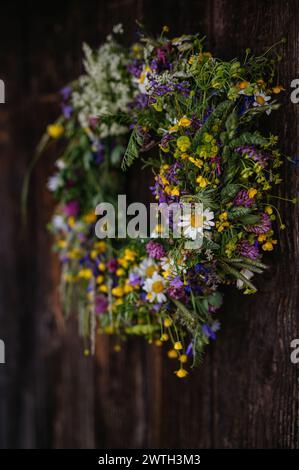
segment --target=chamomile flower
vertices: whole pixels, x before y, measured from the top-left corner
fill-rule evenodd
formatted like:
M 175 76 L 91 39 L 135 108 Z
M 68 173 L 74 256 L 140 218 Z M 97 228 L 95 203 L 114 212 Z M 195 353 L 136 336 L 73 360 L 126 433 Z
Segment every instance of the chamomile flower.
M 140 277 L 145 278 L 151 278 L 154 274 L 158 272 L 158 268 L 159 269 L 157 265 L 153 260 L 152 258 L 145 258 L 141 263 L 138 268 L 137 271 Z
M 271 100 L 271 96 L 268 96 L 261 92 L 259 92 L 254 94 L 254 101 L 253 106 L 255 107 L 259 107 L 267 105 L 270 100 Z M 265 113 L 269 115 L 271 113 L 271 109 L 267 109 Z
M 160 275 L 156 272 L 155 272 L 151 278 L 147 278 L 144 285 L 144 290 L 148 293 L 147 297 L 150 302 L 156 302 L 161 303 L 166 302 L 167 298 L 164 292 L 165 292 L 165 279 Z
M 204 211 L 199 211 L 195 212 L 189 211 L 191 212 L 182 216 L 178 226 L 183 228 L 183 232 L 185 237 L 191 238 L 193 240 L 197 239 L 197 235 L 203 235 L 204 230 L 211 230 L 211 227 L 215 225 L 213 221 L 214 217 L 214 212 L 209 209 L 205 209 Z

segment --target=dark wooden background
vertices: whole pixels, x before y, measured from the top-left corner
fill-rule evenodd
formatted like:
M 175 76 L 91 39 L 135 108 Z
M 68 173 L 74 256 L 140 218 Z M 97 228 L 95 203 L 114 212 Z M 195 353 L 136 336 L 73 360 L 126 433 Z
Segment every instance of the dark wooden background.
M 0 106 L 0 275 L 1 279 L 0 318 L 0 337 L 6 341 L 7 365 L 0 365 L 0 447 L 43 448 L 145 447 L 206 448 L 299 447 L 298 367 L 290 363 L 290 341 L 299 336 L 298 288 L 298 211 L 296 207 L 280 202 L 288 229 L 281 235 L 279 252 L 271 260 L 271 269 L 265 277 L 259 295 L 245 298 L 228 289 L 221 315 L 223 327 L 216 343 L 208 350 L 203 366 L 184 381 L 177 381 L 172 372 L 175 365 L 166 358 L 164 352 L 137 340 L 130 340 L 121 353 L 113 352 L 110 338 L 99 338 L 95 360 L 84 358 L 74 322 L 70 320 L 65 331 L 56 319 L 60 313 L 56 289 L 59 272 L 57 261 L 51 253 L 51 239 L 45 228 L 54 205 L 44 185 L 53 165 L 55 151 L 46 155 L 34 173 L 29 205 L 29 231 L 22 234 L 20 216 L 20 187 L 35 146 L 46 124 L 58 115 L 57 90 L 81 72 L 81 42 L 86 41 L 95 46 L 101 42 L 114 24 L 120 21 L 124 24 L 128 42 L 135 38 L 135 17 L 145 23 L 150 31 L 158 32 L 163 24 L 169 24 L 172 35 L 201 31 L 208 36 L 208 45 L 214 53 L 230 58 L 239 54 L 248 46 L 259 52 L 283 36 L 287 37 L 281 69 L 281 80 L 287 90 L 284 106 L 270 122 L 279 133 L 283 150 L 295 156 L 297 151 L 299 107 L 290 102 L 290 81 L 299 76 L 298 35 L 299 1 L 179 0 L 102 0 L 54 2 L 44 3 L 1 1 L 0 56 L 0 76 L 6 83 L 6 104 Z M 281 196 L 292 196 L 298 192 L 298 169 L 289 164 L 283 171 L 286 183 L 281 190 Z M 139 180 L 134 180 L 131 187 L 140 190 Z

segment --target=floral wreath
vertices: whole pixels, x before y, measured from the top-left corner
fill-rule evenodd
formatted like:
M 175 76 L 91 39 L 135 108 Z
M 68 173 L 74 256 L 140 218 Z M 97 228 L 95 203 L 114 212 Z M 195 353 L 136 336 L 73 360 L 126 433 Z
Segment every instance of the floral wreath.
M 195 366 L 200 363 L 205 346 L 215 339 L 221 324 L 216 317 L 223 300 L 220 286 L 230 284 L 248 295 L 257 292 L 252 278 L 267 269 L 262 257 L 277 246 L 276 228 L 285 229 L 275 203 L 275 187 L 283 181 L 279 172 L 284 157 L 277 147 L 278 137 L 271 134 L 265 136 L 259 130 L 262 116 L 278 108 L 277 96 L 284 88 L 276 82 L 275 65 L 279 59 L 273 47 L 262 56 L 255 56 L 247 49 L 244 60 L 222 61 L 204 50 L 204 40 L 198 35 L 186 35 L 173 39 L 167 37 L 168 28 L 164 27 L 158 39 L 141 33 L 139 41 L 129 49 L 121 46 L 117 37 L 122 33 L 122 26 L 116 25 L 104 44 L 95 52 L 84 45 L 86 74 L 62 90 L 62 116 L 46 130 L 51 139 L 64 138 L 65 146 L 63 154 L 56 162 L 57 172 L 49 180 L 48 185 L 58 202 L 50 227 L 55 236 L 55 249 L 58 253 L 62 268 L 60 289 L 66 314 L 76 307 L 80 333 L 85 337 L 85 355 L 94 352 L 96 332 L 116 335 L 115 350 L 121 350 L 120 342 L 130 335 L 139 335 L 158 346 L 169 345 L 167 355 L 180 363 L 175 372 L 180 379 L 188 375 L 188 365 Z M 158 222 L 151 237 L 131 240 L 99 240 L 95 235 L 95 206 L 102 201 L 116 202 L 117 195 L 125 186 L 128 176 L 123 170 L 132 165 L 139 157 L 153 170 L 152 195 L 157 203 L 201 203 L 202 210 L 196 215 L 191 211 L 172 223 L 169 236 L 164 238 L 162 225 Z M 199 233 L 204 241 L 200 249 L 185 250 L 185 240 L 194 240 Z M 183 239 L 174 239 L 173 233 L 175 223 L 183 230 Z

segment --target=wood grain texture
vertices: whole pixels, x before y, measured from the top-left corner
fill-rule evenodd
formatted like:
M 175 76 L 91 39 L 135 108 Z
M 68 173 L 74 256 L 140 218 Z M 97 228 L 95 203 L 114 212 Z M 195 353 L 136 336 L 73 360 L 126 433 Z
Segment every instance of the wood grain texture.
M 29 208 L 29 231 L 21 233 L 19 204 L 21 183 L 39 137 L 47 123 L 55 118 L 59 112 L 57 90 L 81 72 L 81 45 L 84 40 L 94 46 L 101 42 L 114 24 L 120 21 L 125 25 L 127 43 L 136 39 L 135 17 L 145 23 L 149 31 L 158 33 L 164 24 L 169 24 L 172 35 L 200 31 L 208 36 L 209 48 L 217 54 L 229 58 L 240 55 L 247 46 L 258 52 L 286 35 L 287 39 L 280 68 L 281 80 L 287 90 L 284 106 L 271 120 L 271 126 L 280 134 L 282 150 L 294 156 L 298 151 L 298 107 L 289 101 L 290 81 L 299 75 L 298 48 L 299 3 L 294 0 L 253 1 L 203 0 L 162 0 L 155 2 L 149 0 L 69 1 L 54 3 L 46 14 L 41 6 L 28 2 L 22 6 L 13 1 L 1 3 L 1 18 L 5 18 L 0 31 L 0 76 L 6 83 L 7 103 L 0 106 L 0 211 L 2 218 L 0 237 L 1 280 L 0 315 L 0 337 L 6 341 L 7 364 L 0 367 L 0 447 L 45 448 L 127 448 L 158 447 L 193 448 L 270 447 L 299 448 L 298 368 L 290 363 L 290 341 L 299 335 L 298 296 L 298 208 L 283 202 L 279 203 L 288 230 L 280 234 L 280 252 L 268 258 L 271 268 L 264 278 L 257 296 L 245 297 L 227 288 L 225 294 L 225 305 L 221 313 L 223 327 L 216 343 L 207 351 L 204 364 L 184 381 L 178 381 L 173 374 L 174 364 L 165 357 L 165 352 L 138 340 L 128 340 L 120 354 L 113 351 L 115 340 L 109 336 L 98 338 L 95 360 L 82 356 L 83 346 L 77 336 L 75 320 L 70 320 L 64 329 L 55 321 L 60 315 L 56 289 L 60 267 L 51 252 L 51 239 L 45 228 L 54 205 L 44 185 L 53 167 L 55 148 L 48 151 L 34 173 Z M 288 164 L 283 171 L 285 183 L 280 190 L 281 197 L 292 197 L 298 193 L 298 168 Z M 147 197 L 142 187 L 148 185 L 148 175 L 140 174 L 128 188 L 130 198 Z

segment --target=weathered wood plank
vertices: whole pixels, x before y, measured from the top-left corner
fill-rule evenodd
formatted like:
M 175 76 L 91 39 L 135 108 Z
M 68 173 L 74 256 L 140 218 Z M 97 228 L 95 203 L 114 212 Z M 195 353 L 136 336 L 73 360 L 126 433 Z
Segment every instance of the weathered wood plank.
M 282 82 L 289 92 L 289 83 L 298 73 L 298 2 L 280 0 L 242 2 L 222 0 L 204 1 L 162 0 L 156 3 L 149 0 L 68 1 L 45 14 L 40 4 L 31 9 L 11 3 L 1 7 L 1 17 L 5 18 L 0 33 L 0 77 L 7 82 L 7 103 L 0 106 L 0 209 L 2 216 L 0 239 L 1 273 L 0 334 L 7 342 L 7 364 L 0 369 L 0 447 L 13 447 L 298 447 L 298 369 L 289 361 L 290 341 L 299 333 L 298 292 L 294 287 L 298 284 L 298 208 L 279 203 L 288 228 L 281 236 L 281 249 L 275 258 L 270 257 L 271 269 L 264 279 L 260 293 L 255 297 L 245 298 L 227 289 L 223 317 L 223 328 L 216 344 L 207 351 L 205 364 L 185 381 L 180 382 L 173 375 L 174 364 L 165 357 L 166 352 L 137 340 L 129 340 L 120 354 L 113 351 L 114 339 L 99 337 L 95 361 L 82 355 L 82 345 L 76 334 L 76 324 L 71 320 L 63 332 L 54 320 L 59 308 L 57 300 L 58 262 L 50 252 L 51 239 L 44 228 L 54 205 L 44 185 L 51 169 L 55 151 L 48 152 L 34 174 L 29 211 L 29 231 L 20 238 L 19 227 L 20 219 L 19 202 L 21 182 L 39 137 L 48 121 L 56 117 L 59 110 L 55 92 L 81 72 L 81 42 L 98 45 L 116 22 L 124 22 L 127 42 L 135 38 L 135 17 L 145 23 L 149 31 L 157 32 L 167 23 L 173 35 L 201 30 L 207 36 L 212 51 L 229 58 L 239 54 L 248 46 L 260 50 L 285 35 L 288 39 L 281 67 Z M 297 108 L 286 98 L 286 107 L 272 121 L 279 132 L 284 151 L 296 155 L 298 135 Z M 298 192 L 298 169 L 289 165 L 283 170 L 286 183 L 281 190 L 281 196 L 292 196 Z M 133 180 L 129 193 L 133 198 L 146 196 L 141 186 L 149 185 L 145 174 Z

